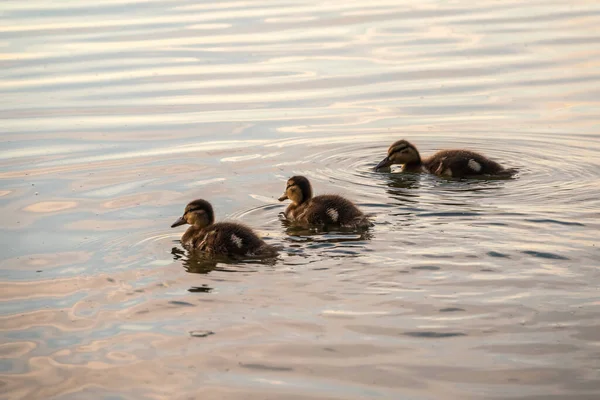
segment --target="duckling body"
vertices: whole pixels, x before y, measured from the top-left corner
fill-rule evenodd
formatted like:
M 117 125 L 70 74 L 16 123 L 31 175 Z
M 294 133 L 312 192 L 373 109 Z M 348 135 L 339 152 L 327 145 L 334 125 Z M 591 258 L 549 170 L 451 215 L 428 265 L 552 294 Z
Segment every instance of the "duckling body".
M 428 158 L 422 159 L 418 151 L 414 145 L 405 140 L 400 140 L 391 145 L 388 151 L 388 156 L 383 159 L 375 168 L 376 170 L 396 164 L 404 165 L 402 170 L 406 172 L 427 172 L 439 176 L 460 178 L 481 176 L 485 175 L 508 176 L 512 175 L 516 171 L 512 169 L 506 169 L 496 162 L 476 152 L 468 150 L 443 150 L 439 151 Z
M 289 221 L 306 225 L 336 225 L 344 227 L 367 227 L 371 225 L 365 215 L 349 200 L 337 195 L 323 195 L 312 197 L 312 188 L 308 179 L 302 176 L 294 176 L 287 181 L 286 190 L 284 194 L 279 198 L 279 202 L 289 199 L 293 202 L 287 208 L 284 214 Z
M 181 241 L 186 248 L 204 252 L 211 255 L 243 256 L 271 255 L 275 253 L 275 249 L 267 244 L 254 233 L 252 229 L 242 224 L 229 222 L 214 223 L 214 215 L 212 207 L 207 201 L 199 199 L 192 202 L 187 205 L 183 215 L 171 227 L 179 226 L 187 223 L 191 225 L 182 236 Z
M 443 150 L 436 153 L 423 161 L 424 167 L 431 173 L 439 176 L 456 177 L 466 177 L 482 175 L 496 175 L 505 171 L 503 167 L 495 161 L 491 160 L 480 154 L 469 150 Z
M 193 226 L 187 229 L 182 238 L 182 243 L 187 247 L 210 254 L 241 256 L 250 256 L 260 254 L 264 247 L 268 245 L 263 241 L 249 228 L 240 224 L 223 222 L 214 224 L 199 230 Z

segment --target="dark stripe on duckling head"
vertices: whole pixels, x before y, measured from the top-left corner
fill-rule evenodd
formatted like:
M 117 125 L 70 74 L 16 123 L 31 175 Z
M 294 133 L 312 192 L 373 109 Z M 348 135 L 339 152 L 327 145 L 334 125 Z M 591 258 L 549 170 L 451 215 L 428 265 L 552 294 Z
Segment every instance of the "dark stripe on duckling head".
M 415 155 L 416 155 L 416 159 L 415 162 L 419 164 L 421 163 L 421 158 L 419 153 L 415 146 L 411 143 L 405 140 L 399 140 L 391 145 L 388 150 L 388 157 L 392 156 L 392 154 L 402 152 L 406 150 L 412 149 Z
M 306 177 L 302 176 L 294 176 L 287 181 L 299 187 L 302 194 L 302 202 L 306 201 L 312 198 L 312 189 L 311 185 L 309 181 Z M 287 185 L 290 186 L 292 185 Z
M 198 199 L 189 203 L 186 207 L 185 213 L 203 211 L 206 213 L 208 220 L 210 224 L 214 223 L 214 213 L 212 205 L 207 201 L 202 199 Z
M 391 145 L 388 150 L 388 155 L 390 155 L 396 152 L 399 152 L 403 150 L 411 148 L 412 149 L 416 151 L 416 147 L 409 142 L 405 140 L 399 140 Z

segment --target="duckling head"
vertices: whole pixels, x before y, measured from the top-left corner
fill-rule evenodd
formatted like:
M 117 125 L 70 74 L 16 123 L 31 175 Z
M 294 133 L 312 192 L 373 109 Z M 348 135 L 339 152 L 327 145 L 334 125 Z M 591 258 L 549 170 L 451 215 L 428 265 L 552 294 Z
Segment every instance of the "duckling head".
M 421 164 L 421 157 L 415 146 L 405 140 L 399 140 L 391 145 L 388 150 L 388 155 L 375 167 L 375 171 L 379 170 L 379 169 L 388 167 L 394 164 L 400 164 L 404 165 L 411 164 Z
M 201 229 L 214 223 L 214 214 L 213 209 L 210 203 L 202 199 L 198 199 L 191 202 L 187 205 L 182 216 L 171 225 L 172 228 L 186 224 L 192 225 Z
M 292 203 L 297 205 L 309 200 L 312 198 L 312 189 L 310 183 L 306 177 L 302 176 L 294 176 L 287 180 L 286 187 L 284 194 L 277 200 L 282 201 L 289 199 L 293 202 Z

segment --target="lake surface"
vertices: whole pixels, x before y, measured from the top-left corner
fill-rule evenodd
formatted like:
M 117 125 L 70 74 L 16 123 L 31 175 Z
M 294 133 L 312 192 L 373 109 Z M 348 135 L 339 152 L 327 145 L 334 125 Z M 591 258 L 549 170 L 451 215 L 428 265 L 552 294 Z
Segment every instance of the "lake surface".
M 320 2 L 279 0 L 206 2 L 176 0 L 29 1 L 3 1 L 0 5 L 0 219 L 0 399 L 597 399 L 600 395 L 600 3 L 593 1 L 338 1 Z M 218 220 L 234 220 L 250 225 L 271 244 L 284 247 L 276 263 L 212 263 L 186 254 L 178 241 L 184 229 L 169 229 L 188 201 L 203 197 L 213 204 Z M 475 149 L 520 172 L 514 179 L 458 181 L 423 175 L 372 172 L 392 142 L 403 138 L 412 141 L 425 156 L 445 147 Z M 278 217 L 287 204 L 277 202 L 288 176 L 307 175 L 317 194 L 336 193 L 355 201 L 374 221 L 368 233 L 303 231 L 285 226 Z

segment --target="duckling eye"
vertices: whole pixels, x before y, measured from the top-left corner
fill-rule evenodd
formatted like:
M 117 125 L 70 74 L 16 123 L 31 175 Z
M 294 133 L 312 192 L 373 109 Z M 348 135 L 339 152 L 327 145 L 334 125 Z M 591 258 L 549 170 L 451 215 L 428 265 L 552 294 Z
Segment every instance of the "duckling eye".
M 403 148 L 394 150 L 390 155 L 390 156 L 395 153 L 397 153 L 404 154 L 409 152 L 409 148 L 405 147 Z

